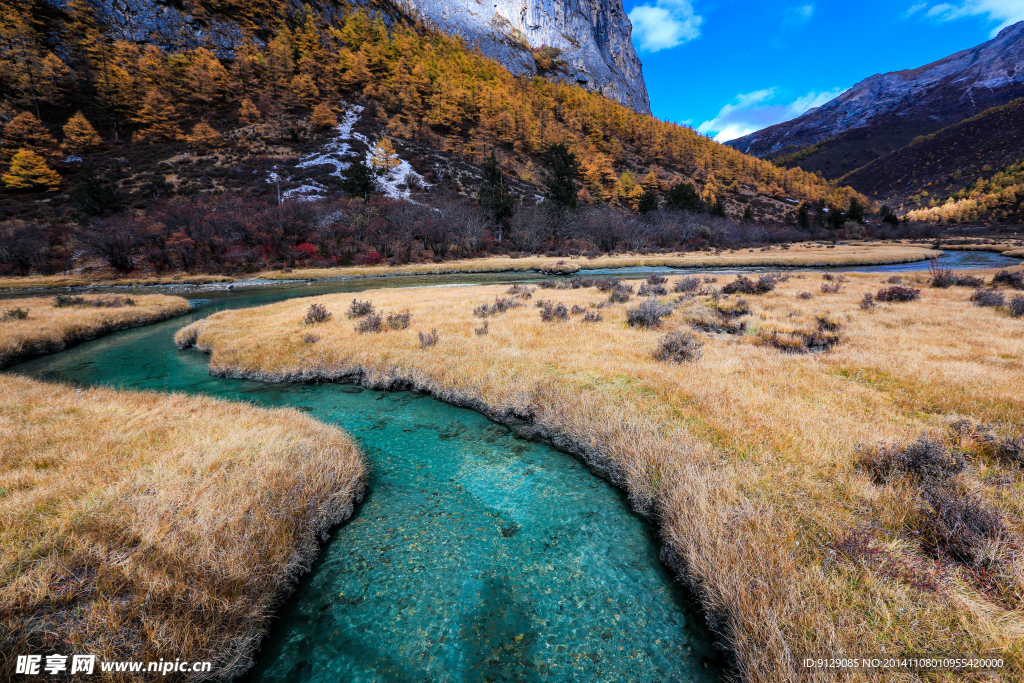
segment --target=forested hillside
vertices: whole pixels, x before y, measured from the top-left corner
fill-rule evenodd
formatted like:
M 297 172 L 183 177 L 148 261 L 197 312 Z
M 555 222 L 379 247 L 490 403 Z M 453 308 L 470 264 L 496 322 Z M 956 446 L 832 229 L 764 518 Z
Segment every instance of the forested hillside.
M 969 189 L 978 181 L 1024 158 L 1024 99 L 1017 99 L 1007 104 L 987 110 L 979 115 L 918 138 L 904 148 L 884 156 L 844 176 L 841 180 L 892 206 L 908 210 L 930 208 L 943 204 L 951 197 L 962 198 L 959 193 Z
M 475 201 L 487 177 L 525 208 L 547 192 L 552 149 L 561 150 L 572 204 L 612 207 L 623 213 L 617 223 L 673 199 L 675 207 L 779 225 L 795 224 L 800 202 L 844 210 L 864 197 L 799 169 L 788 171 L 716 143 L 689 128 L 651 118 L 582 88 L 536 79 L 518 79 L 494 61 L 388 7 L 369 9 L 330 4 L 291 9 L 286 2 L 183 2 L 194 15 L 193 23 L 160 26 L 160 40 L 128 40 L 141 30 L 108 13 L 101 18 L 87 0 L 70 0 L 61 7 L 39 0 L 26 4 L 0 0 L 1 181 L 0 210 L 52 235 L 80 234 L 82 240 L 113 215 L 128 221 L 136 258 L 117 258 L 120 270 L 133 267 L 144 242 L 158 252 L 148 260 L 162 268 L 230 268 L 314 257 L 341 263 L 368 256 L 470 254 L 501 241 L 515 208 L 484 211 L 493 225 L 455 247 L 393 225 L 375 242 L 350 235 L 330 246 L 303 232 L 311 209 L 289 209 L 292 219 L 282 219 L 277 203 L 312 187 L 335 202 L 347 194 L 363 201 L 381 187 L 371 178 L 342 183 L 342 170 L 363 148 L 376 170 L 391 173 L 389 196 L 416 197 L 431 204 L 453 194 Z M 215 238 L 181 235 L 178 197 L 208 222 L 234 216 Z M 574 239 L 592 249 L 594 238 L 556 226 L 531 228 L 530 249 Z M 366 208 L 325 211 L 325 215 L 353 217 L 357 228 L 393 212 L 366 203 Z M 675 228 L 656 240 L 664 247 L 709 240 L 706 226 L 702 238 L 683 237 Z M 162 244 L 168 240 L 186 249 L 172 256 Z M 53 271 L 67 260 L 54 257 L 46 267 Z M 208 257 L 195 259 L 202 243 Z
M 933 201 L 929 207 L 910 211 L 907 215 L 911 220 L 938 223 L 971 223 L 982 222 L 1005 223 L 1020 223 L 1024 217 L 1024 160 L 1020 160 L 989 177 L 980 178 L 970 186 L 951 195 L 943 201 Z

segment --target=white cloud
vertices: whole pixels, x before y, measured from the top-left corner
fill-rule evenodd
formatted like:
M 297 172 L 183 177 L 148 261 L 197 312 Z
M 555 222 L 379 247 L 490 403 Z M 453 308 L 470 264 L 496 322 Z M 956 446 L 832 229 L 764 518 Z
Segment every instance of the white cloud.
M 845 90 L 841 88 L 823 92 L 811 92 L 790 102 L 779 101 L 776 87 L 738 95 L 735 101 L 724 106 L 715 118 L 701 124 L 698 128 L 701 133 L 714 135 L 715 140 L 723 142 L 747 135 L 774 124 L 794 118 L 833 99 Z
M 655 0 L 654 4 L 637 5 L 628 15 L 633 27 L 632 33 L 634 41 L 640 50 L 646 52 L 654 52 L 675 47 L 698 38 L 703 18 L 695 13 L 690 0 Z
M 915 4 L 906 10 L 903 14 L 903 18 L 908 18 L 928 8 L 928 2 L 921 2 L 916 4 Z
M 807 24 L 813 16 L 815 12 L 815 6 L 812 4 L 805 4 L 805 5 L 793 7 L 786 9 L 784 13 L 784 23 L 791 26 Z
M 989 20 L 999 22 L 999 26 L 993 31 L 993 35 L 1003 28 L 1024 19 L 1024 0 L 964 0 L 958 3 L 945 2 L 929 6 L 927 3 L 919 3 L 910 8 L 903 16 L 907 17 L 923 12 L 923 16 L 940 21 L 949 21 L 972 16 L 986 16 Z

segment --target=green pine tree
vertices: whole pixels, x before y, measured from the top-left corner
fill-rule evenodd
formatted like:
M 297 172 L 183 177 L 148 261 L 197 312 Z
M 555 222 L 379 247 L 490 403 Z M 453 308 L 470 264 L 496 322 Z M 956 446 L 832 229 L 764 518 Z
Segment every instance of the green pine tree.
M 478 195 L 478 200 L 481 206 L 489 213 L 491 218 L 499 228 L 499 241 L 501 232 L 500 228 L 514 215 L 515 210 L 514 199 L 503 173 L 500 169 L 493 149 L 484 167 L 482 180 Z
M 580 165 L 575 155 L 562 143 L 551 145 L 541 157 L 548 168 L 544 181 L 547 191 L 547 199 L 554 205 L 571 211 L 576 209 L 578 205 L 578 190 L 574 178 L 579 173 Z

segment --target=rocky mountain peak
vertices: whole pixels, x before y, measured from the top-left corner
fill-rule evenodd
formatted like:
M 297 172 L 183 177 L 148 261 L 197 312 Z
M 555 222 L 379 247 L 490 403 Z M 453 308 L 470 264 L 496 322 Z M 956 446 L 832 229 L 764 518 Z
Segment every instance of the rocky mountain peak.
M 477 46 L 486 55 L 497 60 L 518 75 L 540 75 L 559 81 L 577 84 L 615 100 L 641 113 L 650 113 L 649 101 L 640 63 L 631 40 L 631 24 L 619 0 L 397 0 L 397 5 L 427 21 L 448 35 L 459 35 L 471 46 Z
M 741 151 L 762 156 L 773 156 L 808 147 L 855 129 L 898 122 L 902 129 L 918 134 L 926 133 L 970 117 L 1024 95 L 1024 21 L 1005 29 L 988 42 L 921 67 L 871 76 L 829 102 L 793 120 L 764 129 L 728 143 Z

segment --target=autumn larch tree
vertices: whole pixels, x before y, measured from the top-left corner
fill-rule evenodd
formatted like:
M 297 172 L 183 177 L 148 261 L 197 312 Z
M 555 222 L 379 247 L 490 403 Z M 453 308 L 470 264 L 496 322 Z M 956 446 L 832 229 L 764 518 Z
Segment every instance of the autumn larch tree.
M 374 148 L 370 162 L 372 167 L 380 174 L 387 174 L 395 168 L 399 166 L 401 162 L 393 145 L 387 137 L 383 137 Z
M 82 112 L 78 110 L 63 127 L 63 146 L 65 150 L 75 153 L 82 153 L 95 150 L 101 147 L 103 141 L 95 129 Z
M 329 130 L 338 126 L 338 122 L 336 116 L 328 105 L 324 103 L 320 103 L 315 106 L 311 115 L 311 122 L 314 128 L 321 131 Z
M 7 173 L 0 177 L 7 188 L 14 191 L 55 191 L 59 189 L 61 180 L 59 174 L 49 167 L 43 157 L 29 149 L 23 149 L 16 152 L 12 159 Z
M 154 89 L 148 92 L 144 103 L 134 121 L 140 126 L 137 136 L 140 140 L 148 142 L 160 142 L 175 141 L 182 138 L 182 132 L 177 122 L 177 111 L 169 99 L 160 92 Z
M 20 150 L 28 150 L 44 158 L 54 156 L 58 146 L 56 140 L 43 125 L 39 119 L 30 112 L 22 112 L 13 118 L 5 128 L 3 141 L 0 145 L 0 160 L 9 161 Z
M 251 125 L 260 122 L 262 118 L 262 114 L 255 104 L 248 98 L 244 98 L 241 103 L 238 114 L 240 121 L 246 125 Z
M 205 148 L 212 148 L 219 147 L 222 143 L 221 135 L 211 126 L 205 121 L 200 121 L 194 125 L 189 135 L 186 137 L 186 141 L 195 146 Z

